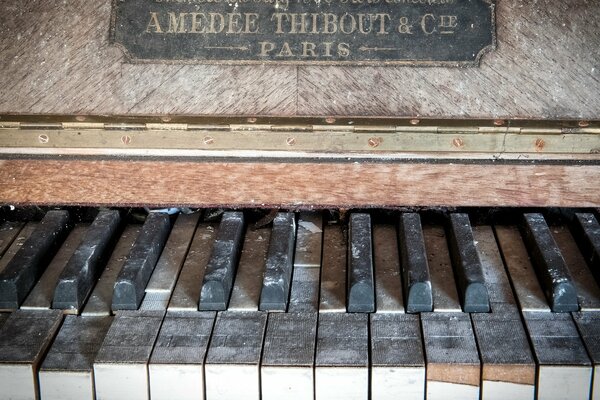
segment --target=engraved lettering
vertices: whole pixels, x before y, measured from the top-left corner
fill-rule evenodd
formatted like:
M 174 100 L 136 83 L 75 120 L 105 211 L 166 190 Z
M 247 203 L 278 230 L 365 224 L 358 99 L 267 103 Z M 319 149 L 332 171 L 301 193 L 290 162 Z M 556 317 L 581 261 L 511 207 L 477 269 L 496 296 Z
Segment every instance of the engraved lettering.
M 229 13 L 228 16 L 228 22 L 227 27 L 228 25 L 227 33 L 229 34 L 233 34 L 240 33 L 244 30 L 243 29 L 239 24 L 242 17 L 243 16 L 239 13 Z
M 323 33 L 328 34 L 333 34 L 337 32 L 337 15 L 330 13 L 326 13 L 325 15 L 324 13 Z
M 458 25 L 457 22 L 457 16 L 453 15 L 443 15 L 441 16 L 440 17 L 440 22 L 439 27 L 441 28 L 440 31 L 441 34 L 454 34 L 455 32 L 455 27 L 456 29 Z
M 345 43 L 339 43 L 337 47 L 338 56 L 346 58 L 347 57 L 350 55 L 350 49 L 349 44 Z
M 245 26 L 244 33 L 251 34 L 255 34 L 259 32 L 259 26 L 258 24 L 259 14 L 255 13 L 245 13 Z
M 378 34 L 388 34 L 386 26 L 386 18 L 391 21 L 391 18 L 389 14 L 381 13 L 377 13 L 379 14 L 375 14 L 375 19 L 379 18 L 379 29 L 377 33 Z
M 279 57 L 289 57 L 294 55 L 288 43 L 286 42 L 284 42 L 282 47 L 280 51 L 277 55 Z
M 224 30 L 225 24 L 225 19 L 223 15 L 219 13 L 209 13 L 210 25 L 209 33 L 220 33 Z
M 150 20 L 148 24 L 147 23 L 146 33 L 151 33 L 151 28 L 155 29 L 154 30 L 154 33 L 161 33 L 163 32 L 160 26 L 156 12 L 151 12 L 150 15 Z
M 433 14 L 426 14 L 422 16 L 421 21 L 421 26 L 422 30 L 426 35 L 430 35 L 434 33 L 436 29 L 434 25 L 435 21 L 435 18 Z
M 302 42 L 302 56 L 305 57 L 317 57 L 317 55 L 315 51 L 316 47 L 316 44 L 311 42 Z
M 174 12 L 169 12 L 169 25 L 167 33 L 186 33 L 185 24 L 185 18 L 189 13 L 180 13 L 177 16 Z
M 259 42 L 260 48 L 261 46 L 260 56 L 264 57 L 269 55 L 270 52 L 274 50 L 275 46 L 275 44 L 271 42 Z
M 353 34 L 356 29 L 356 24 L 355 17 L 350 14 L 346 13 L 342 15 L 342 16 L 339 20 L 339 26 L 340 32 L 344 33 L 345 34 Z
M 191 24 L 190 33 L 206 33 L 206 27 L 204 26 L 203 19 L 206 21 L 206 16 L 204 13 L 200 13 L 194 12 L 195 13 L 191 13 L 192 18 L 191 20 Z
M 398 32 L 402 34 L 412 34 L 412 27 L 407 17 L 400 17 L 399 22 L 398 28 Z

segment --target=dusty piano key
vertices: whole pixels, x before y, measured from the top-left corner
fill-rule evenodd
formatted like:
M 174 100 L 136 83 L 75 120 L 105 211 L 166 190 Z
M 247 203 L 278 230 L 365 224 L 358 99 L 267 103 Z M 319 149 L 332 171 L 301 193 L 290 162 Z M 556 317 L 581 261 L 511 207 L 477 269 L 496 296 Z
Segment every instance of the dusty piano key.
M 537 389 L 537 399 L 588 399 L 591 387 L 592 367 L 585 348 L 570 314 L 564 313 L 559 314 L 543 312 L 522 312 L 538 364 Z
M 369 214 L 352 214 L 350 218 L 349 231 L 348 256 L 348 297 L 347 312 L 375 312 L 374 284 L 372 241 L 371 219 Z
M 505 261 L 509 278 L 514 288 L 514 292 L 521 311 L 550 312 L 550 310 L 536 276 L 533 267 L 530 262 L 528 254 L 518 229 L 513 226 L 496 226 L 495 230 L 501 252 Z
M 144 310 L 166 310 L 178 275 L 186 256 L 198 222 L 199 214 L 179 214 L 174 224 L 168 239 L 163 249 L 145 289 L 145 295 L 140 308 Z
M 206 359 L 205 370 L 206 398 L 223 400 L 252 399 L 260 399 L 260 359 L 267 318 L 267 314 L 262 312 L 228 312 L 218 313 L 213 331 Z
M 271 235 L 262 287 L 260 301 L 259 309 L 263 311 L 286 311 L 288 303 L 291 282 L 296 232 L 296 223 L 294 213 L 278 213 L 273 222 L 273 227 Z
M 294 269 L 306 267 L 310 267 L 321 268 L 322 242 L 323 237 L 322 216 L 320 212 L 301 212 L 298 218 L 297 237 L 294 258 Z
M 595 312 L 582 312 L 574 313 L 573 316 L 581 336 L 583 342 L 593 365 L 593 384 L 590 398 L 593 400 L 600 400 L 600 312 L 593 311 Z
M 115 283 L 113 291 L 112 306 L 112 310 L 130 310 L 138 308 L 144 296 L 146 286 L 165 244 L 171 228 L 171 224 L 169 215 L 162 213 L 150 213 L 147 217 L 142 229 L 123 266 Z
M 17 222 L 5 221 L 0 227 L 0 257 L 2 257 L 17 237 L 19 233 L 25 224 L 21 222 Z
M 498 304 L 493 306 L 493 313 L 475 313 L 471 316 L 482 363 L 482 400 L 525 399 L 534 399 L 536 366 L 519 313 L 514 305 Z
M 381 314 L 377 313 L 370 316 L 371 366 L 371 399 L 376 400 L 398 399 L 415 400 L 424 398 L 425 388 L 425 364 L 419 317 L 415 315 L 389 314 Z
M 555 240 L 569 270 L 577 295 L 581 311 L 600 311 L 600 289 L 579 248 L 575 240 L 567 227 L 563 226 L 556 226 L 551 228 L 551 233 Z
M 598 284 L 600 284 L 600 224 L 594 215 L 590 213 L 580 213 L 576 214 L 573 226 L 573 232 L 577 240 L 577 242 Z
M 482 271 L 481 262 L 474 242 L 471 225 L 467 214 L 454 214 L 450 214 L 449 244 L 451 254 L 456 278 L 459 288 L 459 292 L 463 305 L 463 312 L 489 312 L 489 298 Z
M 61 273 L 55 289 L 52 304 L 52 308 L 68 309 L 78 313 L 91 291 L 100 273 L 109 251 L 115 235 L 118 231 L 121 220 L 120 213 L 116 210 L 106 210 L 99 212 L 94 221 L 86 231 L 85 235 L 64 269 Z
M 197 311 L 200 294 L 201 285 L 204 275 L 206 266 L 210 257 L 211 249 L 216 233 L 216 225 L 207 223 L 200 223 L 196 230 L 193 240 L 176 283 L 175 287 L 168 306 L 168 311 Z
M 85 317 L 67 316 L 41 366 L 39 374 L 40 386 L 40 395 L 42 399 L 51 400 L 88 399 L 93 400 L 95 396 L 92 370 L 94 360 L 112 321 L 113 317 Z
M 422 313 L 421 317 L 427 364 L 426 369 L 427 382 L 426 387 L 426 399 L 431 400 L 441 399 L 448 400 L 465 400 L 469 399 L 478 400 L 480 393 L 480 363 L 476 344 L 469 315 L 460 313 Z
M 420 217 L 417 213 L 403 213 L 400 218 L 399 231 L 399 245 L 402 262 L 404 289 L 406 300 L 406 311 L 410 313 L 433 311 L 433 298 L 429 267 Z
M 296 400 L 305 399 L 313 399 L 314 381 L 314 361 L 316 338 L 317 312 L 310 313 L 273 313 L 269 314 L 263 349 L 261 368 L 261 384 L 262 400 L 292 399 Z
M 524 241 L 528 247 L 532 262 L 551 309 L 554 312 L 568 312 L 577 311 L 579 308 L 576 290 L 564 259 L 561 254 L 559 249 L 551 234 L 550 230 L 541 214 L 524 214 L 523 237 Z
M 200 294 L 200 300 L 198 306 L 198 310 L 212 310 L 217 311 L 226 309 L 228 304 L 240 254 L 242 243 L 244 228 L 244 217 L 242 212 L 227 212 L 223 214 L 215 242 L 213 246 L 211 256 L 206 268 Z
M 300 268 L 294 268 L 289 304 L 288 308 L 288 312 L 313 312 L 319 310 L 319 288 L 321 268 L 311 268 L 302 267 Z
M 139 233 L 140 229 L 140 225 L 128 225 L 124 230 L 115 246 L 105 267 L 94 287 L 89 298 L 82 311 L 82 315 L 87 316 L 107 316 L 111 315 L 111 307 L 114 285 L 118 275 Z
M 427 226 L 423 228 L 424 241 L 425 240 L 432 287 L 433 304 L 435 312 L 461 312 L 462 310 L 459 303 L 457 290 L 452 269 L 445 232 L 443 228 L 435 226 Z
M 17 310 L 10 315 L 0 330 L 0 386 L 2 390 L 0 397 L 10 399 L 39 399 L 38 386 L 38 377 L 37 370 L 47 349 L 58 330 L 62 319 L 62 313 L 57 310 Z
M 0 273 L 5 269 L 8 263 L 15 255 L 36 228 L 38 224 L 37 222 L 27 222 L 24 226 L 18 233 L 10 245 L 5 251 L 0 259 Z
M 83 238 L 88 227 L 87 224 L 76 224 L 54 256 L 31 291 L 24 300 L 20 308 L 23 309 L 50 309 L 52 305 L 52 298 L 60 275 L 65 268 L 77 247 Z
M 342 313 L 323 313 L 319 315 L 317 334 L 317 343 L 315 363 L 315 396 L 316 400 L 329 399 L 367 399 L 369 394 L 369 354 L 368 331 L 368 315 L 363 313 L 352 314 Z
M 324 230 L 322 270 L 321 272 L 319 312 L 346 312 L 345 302 L 346 298 L 346 241 L 341 226 L 326 226 Z
M 1 329 L 3 325 L 8 318 L 11 314 L 7 312 L 5 313 L 0 313 L 0 327 Z
M 46 213 L 40 224 L 36 228 L 9 262 L 0 274 L 0 309 L 14 309 L 18 308 L 41 275 L 44 269 L 70 230 L 68 211 L 53 210 Z
M 375 224 L 373 227 L 373 255 L 375 278 L 375 301 L 378 313 L 404 313 L 404 308 L 402 286 L 402 281 L 400 275 L 400 263 L 398 251 L 398 243 L 396 230 L 393 225 Z
M 215 312 L 196 312 L 168 312 L 163 322 L 151 356 L 149 366 L 150 398 L 154 400 L 187 399 L 202 399 L 204 395 L 204 380 L 203 365 L 215 318 Z
M 259 308 L 259 303 L 263 277 L 271 233 L 271 229 L 267 227 L 263 227 L 255 230 L 249 229 L 247 230 L 234 284 L 228 308 L 231 311 L 257 311 Z
M 136 399 L 145 400 L 149 399 L 148 362 L 164 316 L 164 311 L 120 311 L 115 317 L 107 333 L 93 364 L 96 394 L 97 398 L 132 400 Z

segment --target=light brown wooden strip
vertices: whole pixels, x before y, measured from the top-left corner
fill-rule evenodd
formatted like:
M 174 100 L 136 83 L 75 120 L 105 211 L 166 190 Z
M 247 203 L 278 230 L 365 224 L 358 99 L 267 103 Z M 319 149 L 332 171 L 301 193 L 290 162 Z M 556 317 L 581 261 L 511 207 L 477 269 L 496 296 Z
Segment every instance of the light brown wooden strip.
M 208 206 L 232 204 L 253 207 L 284 206 L 297 207 L 314 205 L 340 207 L 412 205 L 427 206 L 572 206 L 585 207 L 600 206 L 600 165 L 534 165 L 389 163 L 362 162 L 358 163 L 330 162 L 217 162 L 100 160 L 0 160 L 0 202 L 13 204 L 124 205 L 173 205 Z

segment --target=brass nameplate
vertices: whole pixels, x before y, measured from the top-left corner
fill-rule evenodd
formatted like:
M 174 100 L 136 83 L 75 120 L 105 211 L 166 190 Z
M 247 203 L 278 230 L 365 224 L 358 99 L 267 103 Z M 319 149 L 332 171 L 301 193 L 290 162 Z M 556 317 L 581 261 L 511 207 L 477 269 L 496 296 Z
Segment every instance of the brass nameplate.
M 492 0 L 114 0 L 111 27 L 111 36 L 113 43 L 120 45 L 132 61 L 246 64 L 260 63 L 377 65 L 396 64 L 421 65 L 476 66 L 483 54 L 495 47 L 495 23 L 494 4 Z

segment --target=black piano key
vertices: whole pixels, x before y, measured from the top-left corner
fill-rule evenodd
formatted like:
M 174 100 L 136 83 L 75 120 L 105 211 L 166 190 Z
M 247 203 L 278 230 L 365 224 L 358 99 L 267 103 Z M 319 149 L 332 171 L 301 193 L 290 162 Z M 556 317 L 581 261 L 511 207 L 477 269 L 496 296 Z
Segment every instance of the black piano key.
M 524 214 L 523 236 L 529 252 L 534 268 L 551 308 L 552 312 L 573 312 L 579 309 L 576 290 L 564 259 L 556 243 L 544 218 L 541 214 L 534 213 Z
M 406 311 L 409 313 L 424 312 L 431 312 L 433 309 L 433 303 L 432 288 L 421 222 L 419 214 L 415 213 L 403 213 L 400 218 L 399 233 L 399 242 L 401 257 L 404 288 L 406 299 Z
M 70 309 L 79 310 L 89 295 L 94 283 L 98 277 L 103 263 L 110 249 L 113 239 L 119 228 L 121 220 L 120 212 L 116 210 L 106 210 L 99 212 L 94 221 L 87 231 L 82 241 L 73 254 L 61 274 L 54 292 L 52 308 L 59 309 Z
M 588 264 L 594 277 L 600 286 L 600 224 L 593 214 L 589 213 L 577 213 L 574 220 L 573 231 L 580 249 Z
M 221 311 L 226 309 L 228 304 L 242 245 L 244 226 L 244 217 L 242 212 L 227 212 L 223 214 L 216 240 L 215 240 L 211 256 L 206 268 L 201 290 L 200 299 L 198 306 L 199 310 L 214 311 Z
M 369 214 L 351 214 L 349 230 L 348 263 L 348 289 L 347 312 L 374 312 L 375 310 L 372 238 L 371 219 Z
M 14 309 L 18 308 L 37 281 L 63 241 L 71 228 L 69 213 L 63 210 L 48 211 L 37 227 L 0 274 L 0 309 Z
M 286 311 L 288 302 L 291 283 L 296 231 L 296 223 L 294 213 L 278 213 L 273 222 L 273 227 L 267 255 L 266 265 L 260 299 L 259 309 L 262 311 Z
M 165 213 L 150 213 L 147 217 L 142 229 L 123 266 L 115 283 L 112 302 L 112 310 L 136 310 L 142 301 L 147 283 L 158 260 L 168 237 L 171 227 L 171 223 L 169 215 Z
M 481 262 L 474 241 L 473 234 L 468 215 L 464 214 L 455 213 L 450 215 L 449 242 L 452 261 L 453 264 L 464 312 L 490 312 L 489 295 L 485 283 Z

